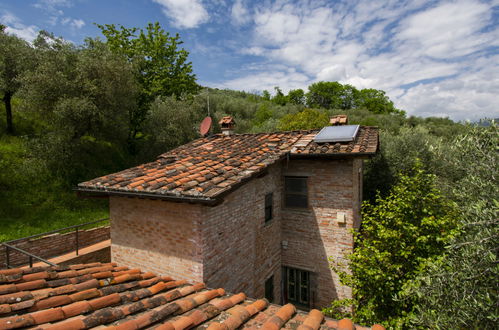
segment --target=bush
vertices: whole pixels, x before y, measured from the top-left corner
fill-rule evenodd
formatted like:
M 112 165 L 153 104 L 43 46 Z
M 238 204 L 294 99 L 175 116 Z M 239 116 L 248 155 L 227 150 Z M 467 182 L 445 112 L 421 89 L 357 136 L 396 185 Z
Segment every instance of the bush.
M 499 319 L 498 290 L 499 266 L 498 257 L 499 223 L 498 217 L 499 197 L 497 182 L 498 172 L 497 167 L 499 163 L 498 150 L 499 135 L 497 125 L 493 123 L 489 128 L 467 126 L 464 134 L 455 139 L 452 144 L 436 151 L 445 165 L 445 170 L 453 174 L 454 179 L 451 194 L 459 206 L 461 233 L 448 245 L 445 255 L 430 264 L 429 268 L 408 285 L 401 298 L 416 298 L 416 314 L 413 320 L 420 326 L 438 329 L 474 328 L 487 329 L 496 329 Z
M 361 231 L 354 234 L 355 250 L 349 257 L 349 272 L 344 265 L 333 263 L 333 267 L 339 274 L 343 284 L 353 288 L 353 300 L 354 320 L 365 324 L 382 323 L 388 325 L 399 326 L 407 321 L 413 310 L 414 301 L 408 297 L 403 300 L 395 299 L 406 283 L 416 277 L 430 260 L 442 254 L 445 246 L 455 233 L 456 223 L 456 210 L 454 205 L 442 196 L 435 183 L 435 176 L 427 173 L 423 170 L 420 161 L 408 173 L 400 175 L 397 183 L 386 197 L 378 196 L 374 204 L 367 202 L 363 204 L 363 219 Z M 341 313 L 332 316 L 345 316 Z M 328 312 L 335 312 L 333 307 Z

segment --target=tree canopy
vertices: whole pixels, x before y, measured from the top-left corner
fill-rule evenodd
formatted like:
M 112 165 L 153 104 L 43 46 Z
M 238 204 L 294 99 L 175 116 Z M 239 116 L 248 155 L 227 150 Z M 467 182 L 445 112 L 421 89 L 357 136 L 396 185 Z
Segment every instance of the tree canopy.
M 149 107 L 156 97 L 174 95 L 179 98 L 184 94 L 196 93 L 200 88 L 196 81 L 196 77 L 192 70 L 192 63 L 188 61 L 188 53 L 184 48 L 179 48 L 183 43 L 178 34 L 172 36 L 157 23 L 149 23 L 145 29 L 133 28 L 127 28 L 121 25 L 117 28 L 114 24 L 97 25 L 104 35 L 111 50 L 126 57 L 136 67 L 136 76 L 141 88 L 138 99 L 138 106 L 130 115 L 130 134 L 129 138 L 132 145 L 146 118 Z
M 29 44 L 25 41 L 13 35 L 8 34 L 4 31 L 6 26 L 0 26 L 0 91 L 5 108 L 6 114 L 6 129 L 9 134 L 14 134 L 14 129 L 12 109 L 12 99 L 14 95 L 19 89 L 22 86 L 19 80 L 22 74 L 32 67 L 34 64 L 32 60 L 32 50 Z

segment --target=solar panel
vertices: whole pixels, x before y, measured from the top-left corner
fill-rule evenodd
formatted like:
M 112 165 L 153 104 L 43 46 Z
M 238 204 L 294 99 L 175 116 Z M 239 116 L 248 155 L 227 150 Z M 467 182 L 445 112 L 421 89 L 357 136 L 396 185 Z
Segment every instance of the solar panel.
M 360 125 L 343 125 L 341 126 L 328 126 L 323 128 L 314 138 L 314 142 L 318 143 L 335 142 L 349 142 L 354 140 L 357 134 Z

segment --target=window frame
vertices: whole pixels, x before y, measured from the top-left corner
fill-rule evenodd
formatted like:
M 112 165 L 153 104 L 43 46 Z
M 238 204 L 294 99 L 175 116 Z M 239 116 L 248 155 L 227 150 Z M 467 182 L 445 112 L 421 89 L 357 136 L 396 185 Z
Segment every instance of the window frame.
M 271 275 L 264 283 L 264 295 L 267 300 L 271 303 L 273 303 L 275 299 L 274 293 L 275 289 L 274 284 L 274 275 Z
M 264 201 L 264 222 L 267 223 L 271 221 L 274 217 L 274 209 L 273 207 L 274 203 L 273 192 L 268 192 L 270 193 L 265 194 Z M 268 218 L 267 210 L 269 209 L 270 216 Z M 270 200 L 270 204 L 267 204 L 268 200 L 269 198 Z
M 292 303 L 298 306 L 305 308 L 310 308 L 312 299 L 311 298 L 311 280 L 312 272 L 306 270 L 290 267 L 283 267 L 284 271 L 284 281 L 285 303 Z M 304 285 L 303 282 L 304 277 L 306 282 Z M 304 292 L 302 289 L 305 289 L 305 295 Z
M 309 209 L 310 205 L 309 201 L 309 197 L 308 176 L 300 175 L 285 175 L 284 178 L 284 190 L 283 199 L 284 208 L 288 209 L 305 210 Z M 289 192 L 288 189 L 287 179 L 303 179 L 305 183 L 305 192 Z M 287 199 L 288 195 L 305 197 L 306 206 L 297 206 L 295 205 L 291 206 L 287 204 Z

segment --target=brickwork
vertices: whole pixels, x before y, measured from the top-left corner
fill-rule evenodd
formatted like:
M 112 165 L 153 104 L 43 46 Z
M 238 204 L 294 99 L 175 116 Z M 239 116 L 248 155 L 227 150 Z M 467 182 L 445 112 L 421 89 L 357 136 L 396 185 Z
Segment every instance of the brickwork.
M 66 261 L 58 263 L 58 265 L 67 265 L 82 264 L 99 262 L 104 263 L 108 263 L 111 261 L 110 248 L 109 246 L 92 252 L 77 256 Z
M 57 233 L 32 239 L 24 239 L 10 244 L 40 257 L 47 259 L 52 257 L 62 255 L 74 251 L 76 246 L 76 236 L 74 231 L 62 234 Z M 84 230 L 80 230 L 78 234 L 79 246 L 81 248 L 101 242 L 110 238 L 110 230 L 109 226 L 105 226 Z M 15 266 L 27 264 L 29 260 L 27 256 L 11 249 L 9 253 L 9 263 Z M 3 268 L 6 261 L 5 246 L 2 246 L 0 250 L 0 268 Z
M 259 298 L 264 296 L 264 282 L 274 275 L 274 292 L 275 302 L 281 302 L 281 288 L 282 266 L 311 271 L 312 302 L 315 307 L 327 306 L 333 299 L 351 297 L 351 289 L 340 285 L 338 277 L 329 267 L 329 256 L 340 262 L 353 250 L 353 239 L 350 229 L 360 225 L 361 176 L 362 160 L 353 159 L 337 160 L 291 160 L 268 166 L 266 173 L 248 182 L 226 196 L 221 204 L 215 206 L 123 197 L 110 197 L 112 227 L 112 261 L 132 267 L 191 281 L 203 281 L 210 287 L 222 287 L 231 292 L 245 292 L 249 297 Z M 308 177 L 309 209 L 282 209 L 285 175 Z M 273 192 L 273 219 L 266 223 L 264 214 L 265 194 Z M 344 214 L 344 223 L 339 223 L 340 214 Z
M 280 220 L 281 205 L 280 200 L 282 187 L 281 180 L 281 165 L 277 164 L 269 167 L 267 175 L 254 179 L 226 197 L 223 203 L 217 207 L 207 208 L 206 219 L 203 228 L 204 247 L 205 255 L 204 263 L 205 271 L 205 283 L 210 286 L 215 287 L 221 286 L 233 292 L 244 292 L 251 297 L 259 298 L 264 296 L 264 283 L 270 276 L 274 275 L 274 297 L 276 302 L 280 302 L 280 283 L 281 279 L 280 244 L 281 227 Z M 273 219 L 265 223 L 264 201 L 266 193 L 273 193 Z
M 323 307 L 329 304 L 333 299 L 351 297 L 351 289 L 340 284 L 338 276 L 330 269 L 328 260 L 330 256 L 337 261 L 345 261 L 345 256 L 353 250 L 353 238 L 350 230 L 354 225 L 354 213 L 358 212 L 359 202 L 359 193 L 358 188 L 354 188 L 358 179 L 357 172 L 361 162 L 352 160 L 291 160 L 287 166 L 284 175 L 295 176 L 306 176 L 308 189 L 309 205 L 308 209 L 283 209 L 282 216 L 282 238 L 287 247 L 282 249 L 282 262 L 283 266 L 306 270 L 311 272 L 311 291 L 312 303 L 317 307 Z M 345 223 L 339 223 L 338 218 L 342 212 L 345 216 Z
M 111 231 L 111 253 L 112 261 L 135 268 L 139 268 L 180 279 L 186 279 L 194 282 L 203 280 L 202 251 L 200 232 L 201 206 L 197 204 L 179 203 L 156 200 L 121 197 L 110 197 Z

